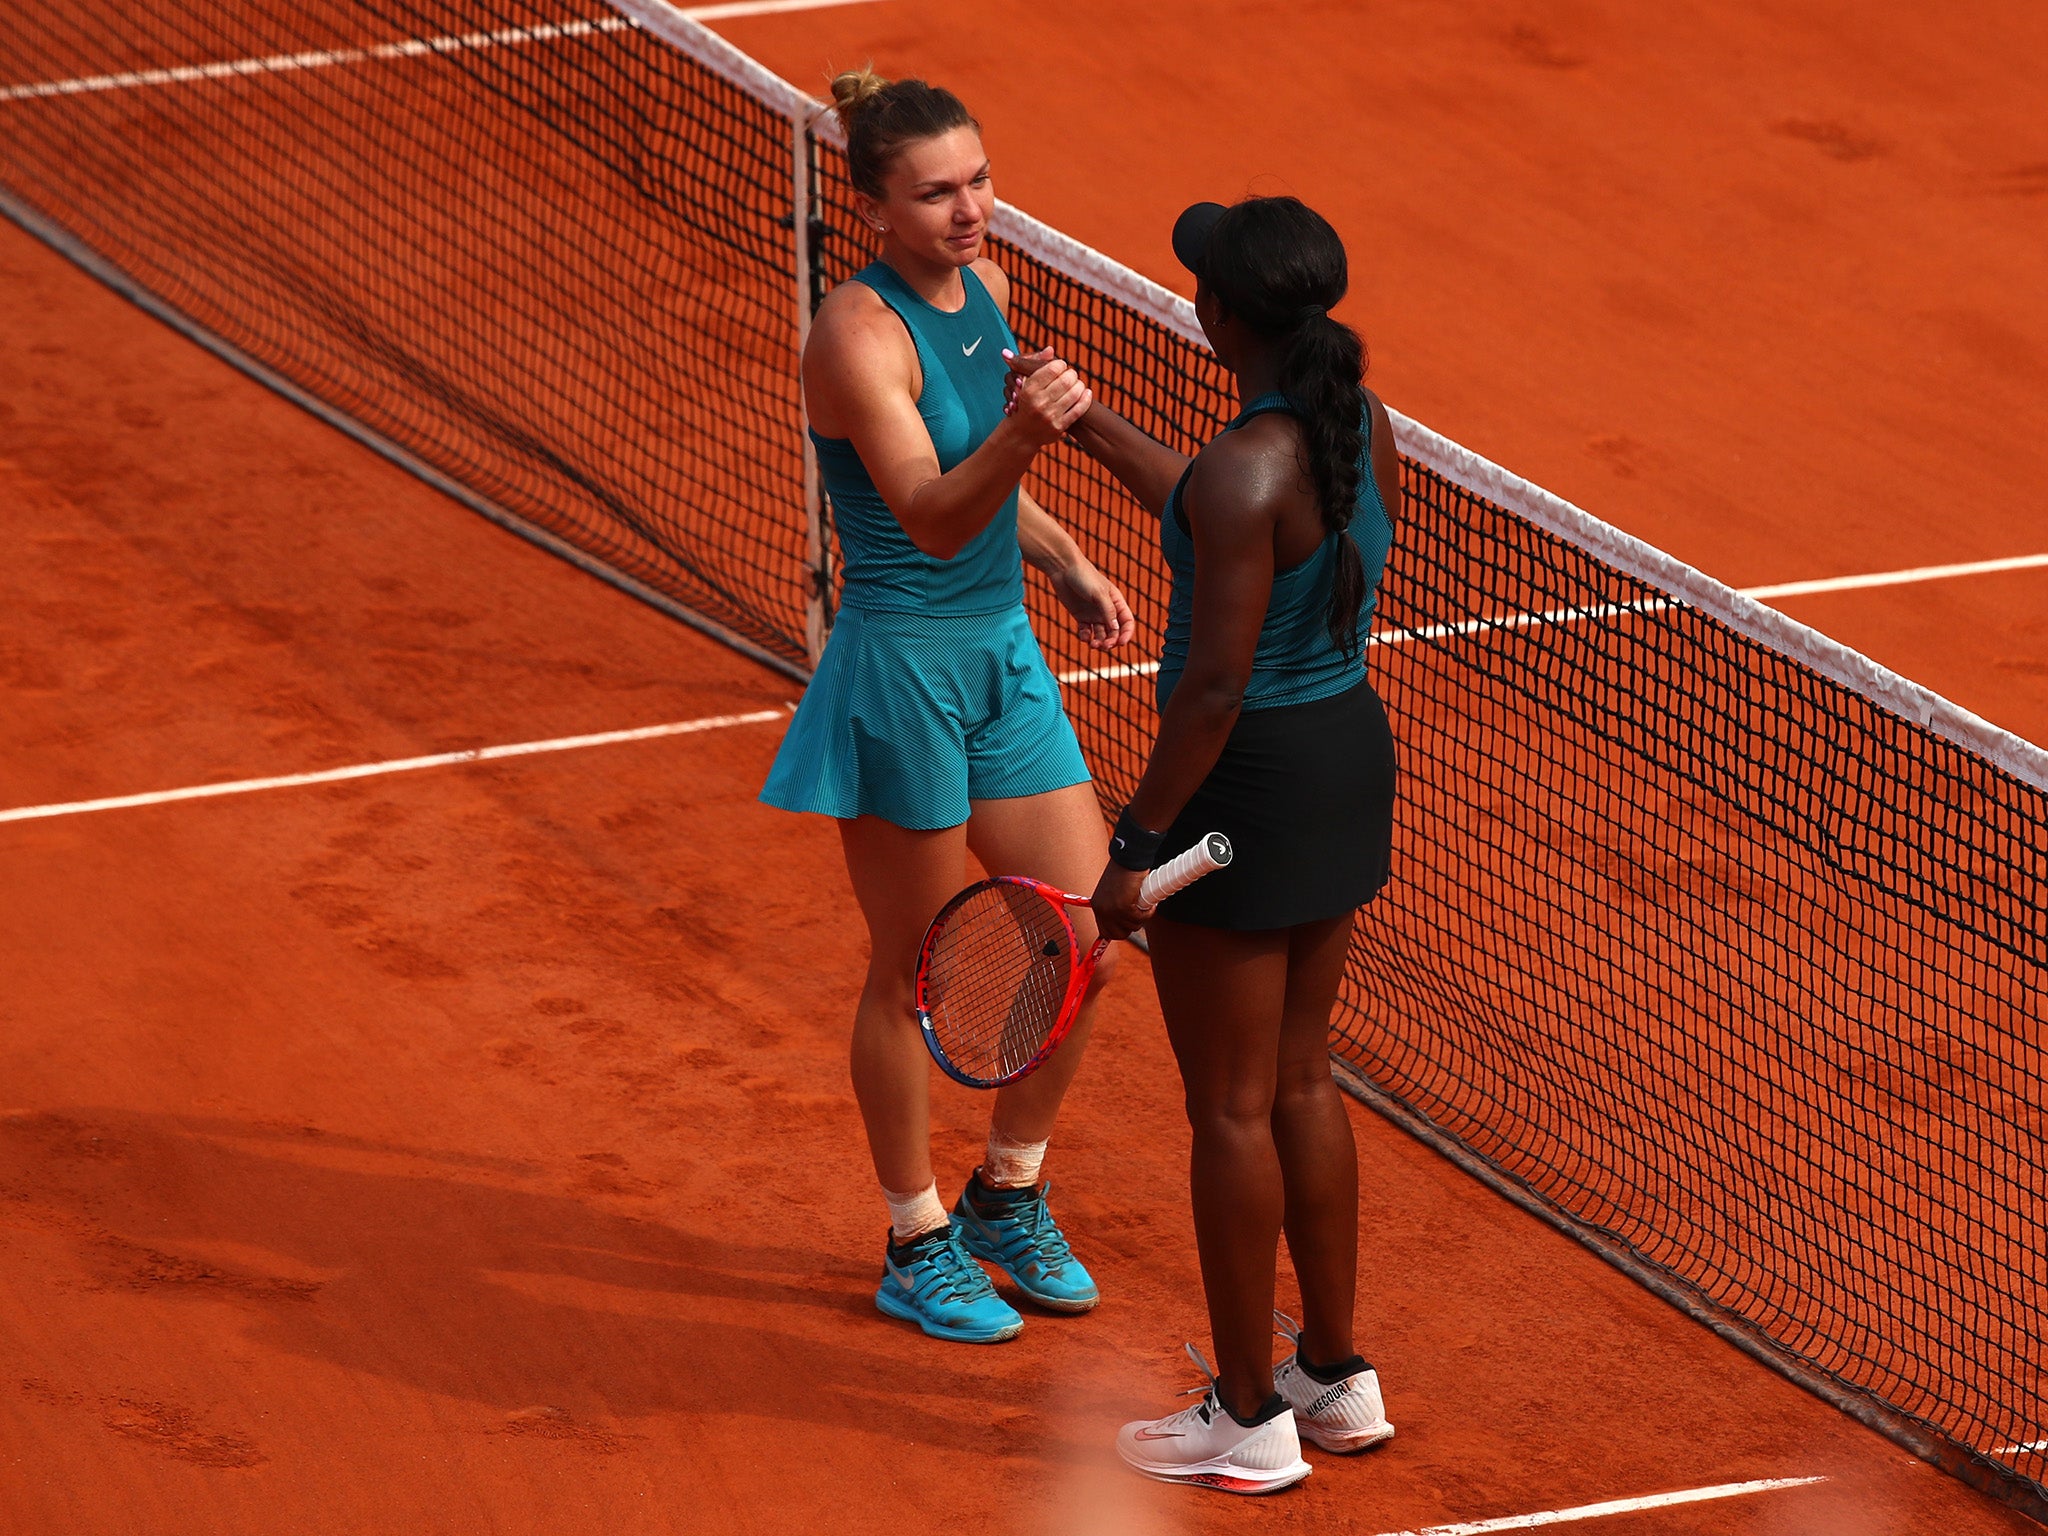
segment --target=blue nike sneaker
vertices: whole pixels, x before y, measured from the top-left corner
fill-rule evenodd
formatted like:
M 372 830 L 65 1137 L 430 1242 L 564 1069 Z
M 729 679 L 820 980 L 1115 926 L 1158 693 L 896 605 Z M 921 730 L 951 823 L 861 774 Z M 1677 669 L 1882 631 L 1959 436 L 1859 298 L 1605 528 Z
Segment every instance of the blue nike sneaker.
M 920 1237 L 904 1248 L 890 1240 L 875 1304 L 885 1314 L 917 1324 L 927 1335 L 956 1342 L 993 1343 L 1013 1338 L 1023 1329 L 1023 1318 L 996 1294 L 986 1274 L 963 1247 L 957 1229 L 950 1224 Z
M 950 1216 L 967 1252 L 1002 1269 L 1033 1302 L 1052 1311 L 1083 1313 L 1098 1304 L 1099 1292 L 1095 1282 L 1075 1256 L 1046 1204 L 1049 1184 L 1020 1190 L 990 1190 L 972 1176 Z

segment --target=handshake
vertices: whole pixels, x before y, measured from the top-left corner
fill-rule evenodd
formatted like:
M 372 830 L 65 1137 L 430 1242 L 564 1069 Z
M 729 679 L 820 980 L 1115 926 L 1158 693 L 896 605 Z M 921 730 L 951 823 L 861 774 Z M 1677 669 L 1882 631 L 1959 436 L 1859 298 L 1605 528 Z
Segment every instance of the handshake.
M 1001 355 L 1011 371 L 1005 390 L 1004 415 L 1018 421 L 1035 445 L 1043 446 L 1059 439 L 1079 421 L 1092 404 L 1092 392 L 1075 369 L 1054 357 L 1050 347 L 1022 355 L 1005 348 Z

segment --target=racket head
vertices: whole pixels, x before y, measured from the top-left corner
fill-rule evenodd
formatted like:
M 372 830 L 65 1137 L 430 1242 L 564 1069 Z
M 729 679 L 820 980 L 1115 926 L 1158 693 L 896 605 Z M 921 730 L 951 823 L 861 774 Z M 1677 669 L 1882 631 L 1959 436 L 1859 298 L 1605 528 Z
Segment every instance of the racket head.
M 929 1050 L 944 1072 L 967 1087 L 996 1088 L 1030 1075 L 1072 1027 L 1077 976 L 1083 963 L 1063 891 L 1026 877 L 1002 876 L 981 881 L 955 895 L 932 920 L 920 947 L 915 988 L 915 1008 Z

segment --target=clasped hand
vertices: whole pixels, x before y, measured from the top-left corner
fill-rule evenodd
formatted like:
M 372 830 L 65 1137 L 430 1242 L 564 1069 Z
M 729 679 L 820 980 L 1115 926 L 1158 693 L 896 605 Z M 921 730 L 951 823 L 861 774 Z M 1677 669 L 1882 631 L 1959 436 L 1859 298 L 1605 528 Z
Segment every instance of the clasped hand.
M 1002 356 L 1013 371 L 1006 388 L 1005 414 L 1021 425 L 1033 443 L 1043 446 L 1058 440 L 1085 414 L 1094 397 L 1075 369 L 1053 357 L 1049 348 L 1022 358 L 1005 348 Z

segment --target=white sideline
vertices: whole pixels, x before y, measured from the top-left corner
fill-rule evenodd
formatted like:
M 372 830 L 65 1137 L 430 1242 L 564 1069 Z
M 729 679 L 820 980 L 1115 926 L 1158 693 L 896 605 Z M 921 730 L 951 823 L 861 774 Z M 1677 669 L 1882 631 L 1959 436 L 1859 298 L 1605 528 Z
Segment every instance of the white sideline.
M 1494 629 L 1517 629 L 1540 625 L 1594 621 L 1626 615 L 1650 615 L 1684 605 L 1672 598 L 1646 598 L 1634 602 L 1505 614 L 1413 629 L 1386 629 L 1373 633 L 1366 642 L 1369 649 L 1413 641 L 1455 638 Z M 1790 597 L 1945 580 L 1997 572 L 2048 567 L 2048 553 L 1959 564 L 1791 582 L 1740 589 L 1738 595 L 1755 600 Z M 1157 674 L 1157 661 L 1072 669 L 1057 674 L 1062 685 Z
M 2048 567 L 2048 553 L 1946 565 L 1922 567 L 1883 573 L 1820 579 L 1741 589 L 1741 595 L 1761 601 L 1774 599 L 1916 583 Z
M 675 736 L 784 719 L 787 708 L 711 717 L 652 726 L 470 749 L 405 759 L 358 764 L 312 772 L 224 782 L 90 800 L 0 810 L 0 823 L 30 820 L 238 794 L 278 788 L 322 784 L 411 771 Z
M 234 781 L 102 799 L 0 810 L 0 823 L 20 821 L 338 781 L 443 766 L 644 740 L 779 719 L 786 711 L 760 712 L 483 748 L 282 776 Z M 1412 630 L 1391 628 L 1369 636 L 1369 648 L 1463 636 L 1491 629 L 1517 629 L 1543 624 L 1592 621 L 1629 614 L 1647 615 L 1679 605 L 1671 599 L 1646 599 L 1639 602 L 1510 614 Z M 1745 590 L 1746 596 L 1798 595 L 2048 565 L 2048 555 L 2016 559 L 1801 582 Z M 1066 687 L 1157 674 L 1157 660 L 1068 669 L 1056 675 Z M 2048 1444 L 2041 1442 L 2013 1450 L 2033 1450 Z
M 1543 1512 L 1427 1527 L 1419 1530 L 1386 1533 L 1386 1536 L 1482 1536 L 1493 1532 L 1521 1530 L 1706 1501 L 1731 1498 L 1817 1484 L 1828 1479 L 1816 1476 L 1725 1484 Z
M 862 4 L 879 3 L 879 0 L 732 0 L 732 3 L 709 4 L 686 8 L 683 13 L 695 21 L 702 22 L 797 12 Z
M 309 51 L 0 87 L 0 103 L 258 75 L 290 73 L 341 67 L 357 63 L 489 50 L 632 30 L 635 23 L 623 16 L 596 21 L 576 21 L 407 40 L 358 48 Z M 875 0 L 735 0 L 685 9 L 681 13 L 698 23 L 879 2 Z

